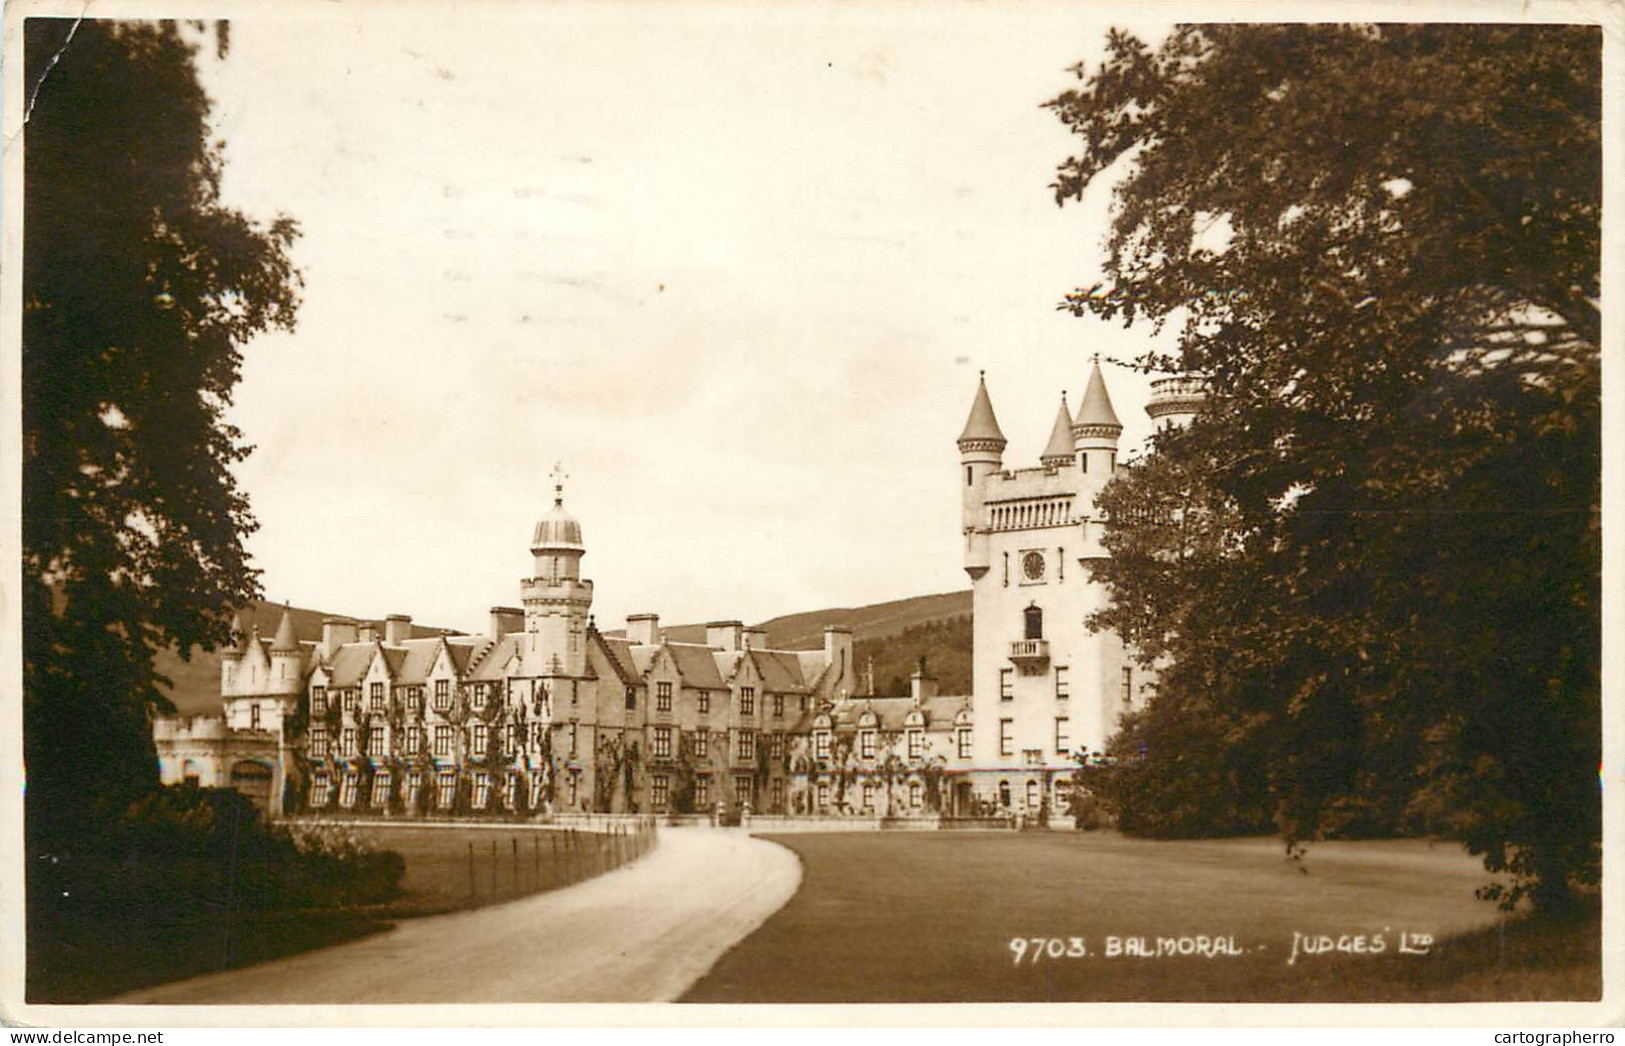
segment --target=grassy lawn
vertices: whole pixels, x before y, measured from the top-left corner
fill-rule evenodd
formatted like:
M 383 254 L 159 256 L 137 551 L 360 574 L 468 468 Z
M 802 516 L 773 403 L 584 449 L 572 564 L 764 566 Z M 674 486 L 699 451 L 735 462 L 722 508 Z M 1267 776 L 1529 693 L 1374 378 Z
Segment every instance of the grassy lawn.
M 731 952 L 684 998 L 694 1002 L 1146 1001 L 1427 1001 L 1600 998 L 1600 924 L 1596 910 L 1569 924 L 1502 919 L 1496 908 L 1472 895 L 1488 878 L 1478 862 L 1453 845 L 1412 840 L 1314 844 L 1301 862 L 1288 861 L 1274 839 L 1150 842 L 1106 833 L 987 833 L 807 834 L 772 838 L 801 856 L 805 879 L 791 902 Z M 1364 937 L 1367 950 L 1382 936 L 1383 954 L 1293 954 L 1294 936 Z M 1142 939 L 1154 954 L 1158 939 L 1203 937 L 1214 954 L 1128 955 L 1128 938 Z M 1061 938 L 1060 950 L 1085 954 L 1033 960 L 1031 942 L 1019 964 L 1010 943 L 1017 938 Z M 1398 954 L 1402 932 L 1413 950 L 1421 933 L 1434 941 L 1422 954 Z M 1116 937 L 1125 954 L 1108 957 L 1109 937 Z M 1233 942 L 1240 955 L 1218 953 Z
M 520 827 L 505 829 L 393 827 L 356 829 L 377 847 L 399 851 L 406 860 L 401 897 L 387 904 L 361 908 L 229 913 L 217 904 L 201 903 L 188 913 L 159 909 L 133 899 L 116 910 L 86 907 L 45 890 L 29 899 L 27 999 L 35 1003 L 88 1003 L 135 989 L 258 963 L 388 930 L 395 920 L 483 905 L 568 885 L 614 867 L 617 857 L 630 858 L 630 840 L 616 841 L 604 836 Z M 114 863 L 98 874 L 117 877 L 124 871 Z

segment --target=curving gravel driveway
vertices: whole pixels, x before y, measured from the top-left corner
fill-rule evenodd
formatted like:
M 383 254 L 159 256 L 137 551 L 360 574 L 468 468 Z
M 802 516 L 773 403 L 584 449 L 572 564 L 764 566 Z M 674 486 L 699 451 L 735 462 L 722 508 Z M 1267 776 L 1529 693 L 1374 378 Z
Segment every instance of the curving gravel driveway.
M 218 973 L 135 992 L 109 1001 L 113 1003 L 198 1004 L 649 1002 L 676 1000 L 724 954 L 789 900 L 801 881 L 800 860 L 787 849 L 733 830 L 662 829 L 658 847 L 634 864 L 568 888 L 473 911 L 409 920 L 372 937 L 243 969 Z

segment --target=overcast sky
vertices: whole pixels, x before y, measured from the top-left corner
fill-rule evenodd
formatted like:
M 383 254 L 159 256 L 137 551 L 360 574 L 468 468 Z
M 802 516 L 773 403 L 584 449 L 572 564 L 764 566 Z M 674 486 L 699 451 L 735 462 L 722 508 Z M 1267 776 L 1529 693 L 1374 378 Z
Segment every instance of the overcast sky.
M 616 628 L 628 612 L 656 612 L 669 622 L 777 614 L 961 589 L 957 437 L 982 368 L 1009 443 L 1006 467 L 1036 464 L 1064 388 L 1076 407 L 1094 352 L 1127 359 L 1145 348 L 1147 335 L 1056 311 L 1065 291 L 1098 278 L 1107 211 L 1105 195 L 1058 210 L 1047 184 L 1074 143 L 1041 103 L 1072 84 L 1067 66 L 1099 53 L 1110 11 L 1073 5 L 636 5 L 555 3 L 522 14 L 475 3 L 439 17 L 360 17 L 340 5 L 320 18 L 288 12 L 237 19 L 227 61 L 203 63 L 227 155 L 226 198 L 258 218 L 286 211 L 303 225 L 295 256 L 307 282 L 297 331 L 251 343 L 233 417 L 257 449 L 239 471 L 262 527 L 248 542 L 270 599 L 367 616 L 403 611 L 424 622 L 476 630 L 492 604 L 516 602 L 533 519 L 551 507 L 553 462 L 567 469 L 566 505 L 582 521 L 599 625 Z M 1110 367 L 1106 376 L 1132 451 L 1148 432 L 1144 377 Z

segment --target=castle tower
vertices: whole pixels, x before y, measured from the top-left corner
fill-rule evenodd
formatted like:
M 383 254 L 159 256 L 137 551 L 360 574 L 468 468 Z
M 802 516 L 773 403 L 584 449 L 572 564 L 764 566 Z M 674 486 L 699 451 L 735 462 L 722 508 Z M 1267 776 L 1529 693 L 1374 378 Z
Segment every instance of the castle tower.
M 221 650 L 221 694 L 226 697 L 236 693 L 238 668 L 246 650 L 249 634 L 243 610 L 234 612 L 231 635 L 231 645 Z
M 1151 397 L 1146 406 L 1146 412 L 1153 420 L 1159 431 L 1170 427 L 1181 428 L 1188 424 L 1205 406 L 1207 395 L 1205 378 L 1196 374 L 1185 374 L 1154 380 L 1151 385 Z
M 267 695 L 295 697 L 302 691 L 302 654 L 295 632 L 290 609 L 285 605 L 270 650 L 270 675 L 266 691 Z
M 1007 444 L 993 411 L 983 372 L 965 425 L 957 441 L 963 471 L 961 528 L 965 539 L 965 569 L 974 581 L 989 570 L 988 547 L 984 516 L 985 483 L 988 477 L 1002 470 L 1002 454 Z
M 1082 748 L 1097 752 L 1116 729 L 1126 661 L 1122 643 L 1115 635 L 1088 631 L 1087 617 L 1104 606 L 1105 592 L 1086 569 L 1089 560 L 1100 553 L 1095 497 L 1113 474 L 1121 427 L 1097 361 L 1075 416 L 1063 395 L 1048 441 L 1034 466 L 1002 468 L 1003 443 L 982 386 L 959 444 L 967 489 L 962 522 L 967 543 L 966 568 L 972 579 L 973 627 L 972 697 L 974 765 L 968 783 L 983 800 L 1031 817 L 1057 808 L 1058 784 L 1075 770 L 1074 754 Z
M 555 466 L 555 502 L 552 510 L 537 521 L 530 548 L 534 558 L 533 576 L 520 582 L 527 637 L 523 652 L 528 673 L 539 676 L 581 676 L 585 674 L 586 627 L 592 600 L 593 582 L 580 579 L 580 561 L 585 551 L 579 522 L 564 509 L 562 502 L 563 470 Z
M 1096 355 L 1085 394 L 1072 427 L 1075 448 L 1081 470 L 1096 483 L 1102 483 L 1115 471 L 1118 442 L 1123 427 L 1112 405 Z
M 1067 405 L 1065 392 L 1063 390 L 1061 404 L 1047 446 L 1040 460 L 1042 465 L 1048 468 L 1061 468 L 1069 466 L 1073 463 L 1075 448 L 1075 440 L 1073 434 L 1074 420 Z

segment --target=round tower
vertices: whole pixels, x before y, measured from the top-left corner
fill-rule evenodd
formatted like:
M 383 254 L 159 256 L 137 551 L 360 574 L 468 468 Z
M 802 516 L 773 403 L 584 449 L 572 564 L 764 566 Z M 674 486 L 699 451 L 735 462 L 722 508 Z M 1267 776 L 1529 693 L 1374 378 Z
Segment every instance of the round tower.
M 967 421 L 957 441 L 962 466 L 962 531 L 965 537 L 965 568 L 973 580 L 985 574 L 989 566 L 984 508 L 986 484 L 990 476 L 1002 470 L 1002 454 L 1007 444 L 995 416 L 986 385 L 984 371 L 981 376 Z
M 230 645 L 221 651 L 220 656 L 222 673 L 221 682 L 221 693 L 224 698 L 236 693 L 238 667 L 246 651 L 249 633 L 243 610 L 239 609 L 233 616 Z
M 270 679 L 266 691 L 268 695 L 292 697 L 298 695 L 302 690 L 303 656 L 295 632 L 290 608 L 285 604 L 276 633 L 270 648 Z
M 1073 435 L 1074 420 L 1066 401 L 1066 393 L 1063 391 L 1059 410 L 1049 440 L 1041 457 L 1041 464 L 1047 468 L 1061 468 L 1070 466 L 1074 463 L 1075 443 Z
M 1079 467 L 1085 475 L 1103 483 L 1115 471 L 1118 443 L 1123 427 L 1112 405 L 1096 354 L 1084 397 L 1072 425 L 1072 434 Z
M 585 552 L 580 523 L 563 508 L 562 497 L 563 472 L 555 466 L 555 501 L 552 510 L 536 521 L 531 546 L 535 574 L 521 583 L 527 638 L 523 653 L 529 669 L 537 675 L 585 675 L 585 633 L 592 600 L 593 582 L 580 579 L 580 561 Z
M 1204 406 L 1207 398 L 1206 381 L 1201 375 L 1188 373 L 1171 377 L 1154 380 L 1151 385 L 1151 396 L 1145 409 L 1159 430 L 1187 425 Z

